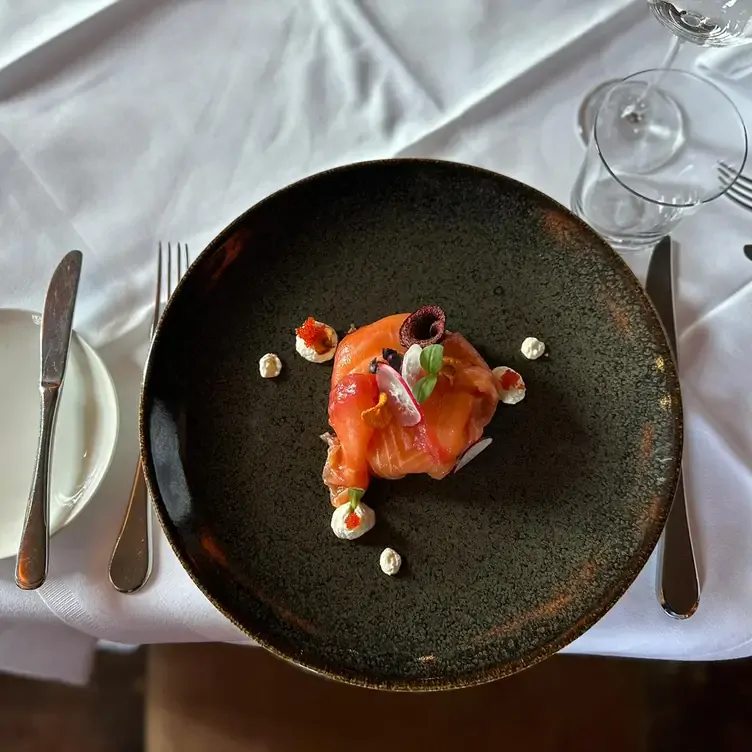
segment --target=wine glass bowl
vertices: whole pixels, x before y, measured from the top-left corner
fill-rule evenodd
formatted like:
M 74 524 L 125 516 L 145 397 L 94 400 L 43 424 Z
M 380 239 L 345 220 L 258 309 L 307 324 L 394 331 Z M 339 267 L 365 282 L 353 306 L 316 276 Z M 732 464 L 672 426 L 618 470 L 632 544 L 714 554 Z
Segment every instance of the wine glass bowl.
M 655 17 L 679 39 L 701 46 L 723 47 L 745 43 L 752 32 L 750 21 L 752 17 L 752 3 L 741 0 L 685 0 L 679 3 L 674 3 L 663 0 L 646 0 Z
M 573 188 L 571 202 L 573 211 L 587 222 L 619 251 L 636 250 L 651 247 L 662 237 L 672 231 L 680 221 L 703 205 L 723 195 L 738 177 L 746 161 L 748 145 L 747 134 L 741 115 L 729 98 L 715 85 L 692 73 L 674 69 L 657 69 L 634 74 L 608 90 L 596 115 L 593 132 L 584 161 Z M 659 82 L 661 93 L 682 112 L 681 127 L 668 128 L 650 118 L 634 123 L 624 116 L 624 105 L 646 91 L 654 91 Z

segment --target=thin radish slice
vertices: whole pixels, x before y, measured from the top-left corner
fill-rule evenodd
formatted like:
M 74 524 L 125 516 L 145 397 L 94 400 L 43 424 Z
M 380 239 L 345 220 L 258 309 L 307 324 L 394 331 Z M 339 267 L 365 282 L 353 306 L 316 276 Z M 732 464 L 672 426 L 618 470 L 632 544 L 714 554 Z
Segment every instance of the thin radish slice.
M 386 394 L 390 404 L 394 407 L 398 421 L 405 426 L 414 426 L 421 422 L 423 414 L 409 387 L 400 374 L 388 364 L 380 363 L 376 373 L 378 389 Z
M 401 373 L 403 379 L 411 391 L 423 375 L 423 370 L 420 363 L 420 358 L 422 350 L 422 346 L 416 343 L 409 347 L 403 358 Z
M 493 440 L 492 438 L 482 438 L 469 447 L 462 456 L 458 459 L 453 472 L 457 472 L 475 458 L 491 444 Z

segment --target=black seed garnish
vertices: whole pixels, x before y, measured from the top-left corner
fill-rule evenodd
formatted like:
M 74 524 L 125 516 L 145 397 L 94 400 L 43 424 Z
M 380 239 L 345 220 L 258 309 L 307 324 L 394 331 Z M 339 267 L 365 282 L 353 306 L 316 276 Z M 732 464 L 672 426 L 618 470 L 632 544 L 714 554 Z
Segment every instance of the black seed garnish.
M 402 364 L 403 358 L 402 354 L 391 348 L 384 348 L 382 351 L 382 355 L 385 361 L 396 371 L 400 372 Z

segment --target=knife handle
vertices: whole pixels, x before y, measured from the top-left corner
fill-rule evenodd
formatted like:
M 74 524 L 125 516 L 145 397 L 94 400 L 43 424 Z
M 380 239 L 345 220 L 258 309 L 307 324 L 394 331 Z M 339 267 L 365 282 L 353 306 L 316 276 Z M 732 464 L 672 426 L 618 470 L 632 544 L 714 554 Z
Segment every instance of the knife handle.
M 49 531 L 48 527 L 50 478 L 52 444 L 60 387 L 56 386 L 40 386 L 41 402 L 40 435 L 32 486 L 28 502 L 16 564 L 15 580 L 18 587 L 25 590 L 37 589 L 43 584 L 47 576 Z
M 126 514 L 112 554 L 109 566 L 109 580 L 118 592 L 131 593 L 138 591 L 147 581 L 151 572 L 150 513 L 150 504 L 141 460 L 139 458 Z
M 658 572 L 659 579 L 658 588 L 659 600 L 664 610 L 671 616 L 678 619 L 689 618 L 696 611 L 699 601 L 699 582 L 693 550 L 685 499 L 683 475 L 680 471 L 679 478 L 672 506 L 664 529 L 663 540 L 659 550 Z

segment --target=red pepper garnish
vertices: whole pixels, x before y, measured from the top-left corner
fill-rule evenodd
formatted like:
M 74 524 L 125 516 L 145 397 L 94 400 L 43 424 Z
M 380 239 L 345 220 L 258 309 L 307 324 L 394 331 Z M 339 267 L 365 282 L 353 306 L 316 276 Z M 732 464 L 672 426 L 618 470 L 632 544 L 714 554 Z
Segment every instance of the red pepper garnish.
M 345 525 L 347 529 L 352 530 L 358 527 L 360 523 L 360 518 L 358 514 L 354 512 L 350 512 L 345 519 Z
M 296 329 L 296 333 L 304 342 L 309 347 L 313 348 L 316 352 L 323 353 L 331 347 L 331 341 L 327 330 L 327 326 L 318 322 L 312 317 L 308 317 L 302 326 Z
M 501 388 L 506 391 L 515 388 L 519 388 L 521 385 L 521 377 L 511 369 L 506 371 L 500 380 Z

